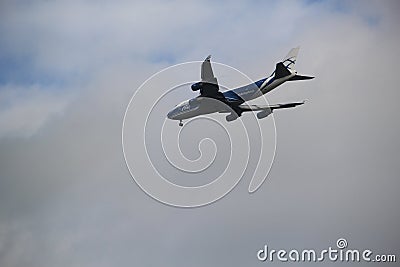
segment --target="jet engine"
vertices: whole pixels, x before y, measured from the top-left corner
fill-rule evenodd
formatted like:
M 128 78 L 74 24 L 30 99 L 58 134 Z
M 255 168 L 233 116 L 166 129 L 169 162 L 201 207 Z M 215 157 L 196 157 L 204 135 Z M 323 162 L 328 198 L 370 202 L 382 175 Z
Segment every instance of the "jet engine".
M 197 91 L 203 88 L 203 86 L 202 82 L 198 82 L 191 85 L 191 87 L 192 91 Z
M 258 113 L 257 112 L 257 117 L 258 119 L 262 119 L 268 116 L 272 113 L 272 110 L 270 109 L 266 109 L 268 110 L 264 110 Z
M 226 121 L 228 122 L 236 120 L 238 117 L 238 115 L 234 113 L 232 113 L 226 116 Z

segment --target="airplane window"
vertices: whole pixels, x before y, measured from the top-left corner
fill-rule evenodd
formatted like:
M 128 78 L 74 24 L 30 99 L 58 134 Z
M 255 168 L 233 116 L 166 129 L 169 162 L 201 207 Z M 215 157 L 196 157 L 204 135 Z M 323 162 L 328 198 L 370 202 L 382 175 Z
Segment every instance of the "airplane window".
M 189 101 L 189 105 L 192 107 L 198 105 L 198 100 L 196 99 L 192 99 L 190 100 Z

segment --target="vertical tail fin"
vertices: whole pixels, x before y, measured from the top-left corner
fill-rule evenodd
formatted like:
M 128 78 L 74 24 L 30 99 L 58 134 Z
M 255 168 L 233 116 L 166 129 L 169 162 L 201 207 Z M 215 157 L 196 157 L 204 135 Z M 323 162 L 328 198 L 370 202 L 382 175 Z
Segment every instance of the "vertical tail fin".
M 276 64 L 276 67 L 274 73 L 276 79 L 283 78 L 293 73 L 296 74 L 287 81 L 304 80 L 312 79 L 315 77 L 301 75 L 297 75 L 297 73 L 295 70 L 295 65 L 300 47 L 296 47 L 296 48 L 291 49 L 284 59 L 280 62 Z
M 291 74 L 291 72 L 285 67 L 283 62 L 280 62 L 276 64 L 276 67 L 274 72 L 275 74 L 275 78 L 277 79 L 285 77 Z
M 281 78 L 290 75 L 293 70 L 294 72 L 294 66 L 296 61 L 297 55 L 299 51 L 300 47 L 296 47 L 296 48 L 291 49 L 284 59 L 280 62 L 276 64 L 275 74 L 275 78 Z
M 297 57 L 300 47 L 296 47 L 296 48 L 291 49 L 284 59 L 282 61 L 285 67 L 291 70 L 296 70 L 294 69 Z
M 296 75 L 290 78 L 288 81 L 305 80 L 313 79 L 315 77 L 300 75 L 299 76 L 295 70 L 295 65 L 300 47 L 296 47 L 296 48 L 291 49 L 282 62 L 281 62 L 276 65 L 276 69 L 275 71 L 278 75 L 279 77 L 283 77 L 287 75 L 291 73 L 289 72 L 294 72 Z

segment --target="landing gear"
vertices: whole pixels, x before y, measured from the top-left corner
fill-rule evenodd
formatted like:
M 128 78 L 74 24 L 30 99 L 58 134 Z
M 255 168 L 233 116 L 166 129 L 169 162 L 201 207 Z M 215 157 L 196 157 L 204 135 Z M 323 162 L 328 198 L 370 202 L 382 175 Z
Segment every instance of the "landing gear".
M 182 120 L 180 120 L 179 125 L 181 128 L 183 125 Z

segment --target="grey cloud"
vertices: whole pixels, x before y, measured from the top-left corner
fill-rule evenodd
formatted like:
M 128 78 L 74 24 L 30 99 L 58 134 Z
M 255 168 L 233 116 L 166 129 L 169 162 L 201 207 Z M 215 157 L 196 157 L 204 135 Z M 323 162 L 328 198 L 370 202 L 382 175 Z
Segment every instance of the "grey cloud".
M 330 1 L 307 5 L 302 3 L 276 3 L 266 6 L 239 3 L 227 4 L 138 3 L 120 2 L 116 4 L 88 1 L 20 4 L 6 3 L 1 15 L 2 50 L 15 56 L 26 53 L 33 59 L 31 69 L 68 78 L 67 84 L 58 87 L 72 93 L 74 97 L 68 98 L 38 93 L 26 101 L 40 107 L 50 105 L 43 114 L 58 114 L 41 125 L 27 139 L 14 136 L 0 139 L 0 266 L 108 266 L 112 265 L 171 266 L 233 266 L 259 266 L 255 254 L 265 243 L 277 248 L 306 247 L 325 248 L 335 243 L 338 237 L 346 237 L 353 248 L 369 248 L 382 253 L 399 253 L 398 174 L 399 131 L 396 106 L 399 80 L 395 63 L 400 60 L 397 31 L 398 21 L 395 2 L 353 2 L 341 10 Z M 177 209 L 160 204 L 142 192 L 130 177 L 123 159 L 120 136 L 123 113 L 134 90 L 151 75 L 169 64 L 163 58 L 164 52 L 179 61 L 200 59 L 212 52 L 216 60 L 236 67 L 255 79 L 272 71 L 274 65 L 292 46 L 302 45 L 297 66 L 299 72 L 316 76 L 316 80 L 283 85 L 267 97 L 271 103 L 308 98 L 307 104 L 293 110 L 276 113 L 278 140 L 276 159 L 266 183 L 255 194 L 247 194 L 248 180 L 244 180 L 226 197 L 210 206 L 194 209 Z M 2 105 L 0 114 L 18 124 L 29 125 L 29 115 L 22 119 Z M 21 99 L 13 98 L 14 107 L 28 108 Z M 75 77 L 70 75 L 75 70 L 79 74 Z

